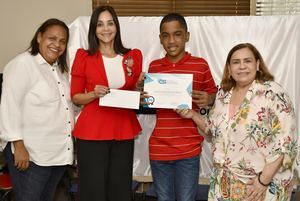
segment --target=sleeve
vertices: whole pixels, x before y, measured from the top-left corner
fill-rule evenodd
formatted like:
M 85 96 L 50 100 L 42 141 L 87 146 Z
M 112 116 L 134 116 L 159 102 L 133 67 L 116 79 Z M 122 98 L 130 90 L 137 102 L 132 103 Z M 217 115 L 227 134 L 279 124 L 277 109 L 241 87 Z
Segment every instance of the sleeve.
M 208 114 L 209 115 L 203 115 L 203 116 L 205 119 L 205 128 L 204 132 L 206 133 L 210 133 L 214 135 L 215 135 L 216 131 L 218 132 L 218 130 L 219 129 L 214 130 L 214 121 L 216 118 L 217 120 L 216 115 L 218 116 L 217 112 L 219 108 L 223 108 L 223 106 L 220 101 L 220 97 L 223 96 L 224 92 L 223 90 L 219 90 L 216 95 L 216 97 L 215 101 Z
M 203 62 L 207 65 L 205 65 L 203 81 L 204 81 L 204 87 L 203 85 L 204 91 L 205 91 L 210 94 L 215 93 L 217 92 L 217 88 L 216 86 L 212 75 L 208 64 L 206 61 L 206 60 L 203 59 Z
M 151 61 L 148 68 L 148 73 L 154 73 L 152 66 L 153 66 L 153 64 L 157 61 L 155 60 L 153 61 Z
M 142 72 L 142 65 L 143 59 L 141 51 L 138 49 L 133 49 L 132 52 L 132 56 L 134 61 L 133 68 L 135 80 L 137 81 L 141 72 Z
M 30 74 L 28 71 L 28 67 L 22 57 L 14 59 L 5 66 L 3 74 L 2 93 L 0 109 L 0 118 L 1 132 L 0 137 L 3 141 L 7 142 L 19 140 L 23 140 L 22 125 L 22 119 L 24 118 L 22 115 L 22 107 L 24 107 L 24 103 L 25 97 L 29 87 L 30 81 Z
M 86 79 L 85 72 L 86 64 L 86 60 L 88 55 L 86 51 L 82 49 L 78 49 L 72 66 L 71 75 L 71 97 L 78 93 L 84 93 L 85 91 Z
M 205 122 L 205 128 L 204 132 L 206 133 L 210 133 L 212 128 L 211 114 L 210 116 L 210 114 L 213 113 L 214 105 L 211 109 L 209 115 L 203 115 L 202 117 L 204 118 Z
M 269 122 L 270 131 L 269 135 L 274 139 L 270 139 L 271 143 L 268 145 L 267 149 L 269 153 L 266 158 L 266 162 L 269 163 L 275 161 L 280 155 L 284 155 L 283 166 L 283 170 L 288 169 L 292 169 L 294 165 L 297 154 L 297 148 L 298 150 L 297 141 L 297 135 L 296 120 L 293 105 L 288 95 L 284 91 L 281 86 L 275 84 L 272 88 L 273 93 L 269 100 L 270 109 L 268 122 Z
M 142 54 L 140 50 L 138 49 L 133 49 L 124 55 L 124 59 L 126 59 L 130 56 L 133 61 L 132 69 L 133 75 L 128 79 L 130 80 L 127 87 L 131 89 L 134 89 L 139 77 L 141 72 L 142 72 Z

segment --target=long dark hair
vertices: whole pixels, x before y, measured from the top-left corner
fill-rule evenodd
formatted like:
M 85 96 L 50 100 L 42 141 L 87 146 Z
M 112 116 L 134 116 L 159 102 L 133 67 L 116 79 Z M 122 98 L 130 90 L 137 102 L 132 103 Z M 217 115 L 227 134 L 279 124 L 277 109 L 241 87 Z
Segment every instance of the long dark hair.
M 114 10 L 111 6 L 100 6 L 93 11 L 90 21 L 89 28 L 88 37 L 88 41 L 89 45 L 88 52 L 91 55 L 99 51 L 99 47 L 100 45 L 98 37 L 97 39 L 96 31 L 98 19 L 99 16 L 102 12 L 107 11 L 111 14 L 116 27 L 116 34 L 114 42 L 114 49 L 115 53 L 119 54 L 123 54 L 127 53 L 130 49 L 125 48 L 123 45 L 121 40 L 120 27 L 116 12 Z
M 37 30 L 32 40 L 31 39 L 30 47 L 28 48 L 30 53 L 35 56 L 36 55 L 39 53 L 39 44 L 37 39 L 39 33 L 42 34 L 47 31 L 48 28 L 52 26 L 60 26 L 65 29 L 65 30 L 67 34 L 67 40 L 66 47 L 67 47 L 69 38 L 69 30 L 67 26 L 63 21 L 53 18 L 46 20 Z M 68 48 L 66 48 L 62 55 L 58 58 L 58 65 L 62 73 L 70 71 L 69 70 L 67 63 L 67 49 Z
M 238 50 L 245 48 L 249 49 L 253 54 L 257 62 L 258 60 L 259 62 L 259 68 L 256 74 L 255 80 L 256 80 L 262 83 L 266 81 L 272 81 L 274 80 L 274 76 L 270 73 L 260 53 L 255 46 L 249 43 L 242 43 L 233 47 L 229 52 L 227 57 L 223 74 L 221 84 L 221 88 L 225 91 L 230 91 L 234 86 L 235 88 L 236 84 L 235 80 L 231 78 L 229 71 L 230 61 L 233 54 Z

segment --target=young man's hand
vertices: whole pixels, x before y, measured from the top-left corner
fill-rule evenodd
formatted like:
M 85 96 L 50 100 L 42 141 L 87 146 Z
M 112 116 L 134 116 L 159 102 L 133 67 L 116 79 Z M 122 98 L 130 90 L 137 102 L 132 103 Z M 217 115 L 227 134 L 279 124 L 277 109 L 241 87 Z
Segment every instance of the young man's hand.
M 204 91 L 200 91 L 194 90 L 192 92 L 192 100 L 199 108 L 207 106 L 213 104 L 215 98 L 215 94 L 208 94 L 208 93 Z
M 146 93 L 148 92 L 141 91 L 140 94 L 140 105 L 142 106 L 147 105 L 151 104 L 149 103 L 144 100 L 150 96 Z

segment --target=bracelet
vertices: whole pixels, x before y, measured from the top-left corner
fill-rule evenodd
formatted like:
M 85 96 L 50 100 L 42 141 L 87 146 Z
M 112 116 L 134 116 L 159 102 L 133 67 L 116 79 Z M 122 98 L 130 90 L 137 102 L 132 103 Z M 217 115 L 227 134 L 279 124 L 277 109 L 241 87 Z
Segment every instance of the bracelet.
M 268 184 L 264 184 L 261 180 L 260 177 L 262 173 L 263 172 L 259 172 L 258 175 L 258 181 L 261 185 L 266 187 L 270 185 L 271 183 L 270 181 Z

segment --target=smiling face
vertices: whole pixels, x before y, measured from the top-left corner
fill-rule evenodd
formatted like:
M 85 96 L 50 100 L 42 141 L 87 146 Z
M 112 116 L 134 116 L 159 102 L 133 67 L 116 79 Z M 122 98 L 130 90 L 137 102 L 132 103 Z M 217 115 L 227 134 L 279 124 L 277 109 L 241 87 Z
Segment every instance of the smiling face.
M 112 16 L 109 11 L 104 11 L 100 13 L 98 19 L 96 31 L 97 38 L 98 38 L 100 43 L 104 43 L 107 44 L 111 43 L 113 44 L 114 42 L 117 30 L 116 25 L 114 21 Z
M 39 33 L 37 39 L 37 41 L 39 45 L 39 52 L 44 59 L 51 65 L 58 60 L 59 57 L 63 54 L 66 49 L 67 41 L 67 34 L 66 29 L 58 25 L 54 25 L 49 27 L 48 27 L 46 31 L 43 33 Z
M 259 60 L 256 60 L 254 55 L 252 51 L 247 48 L 243 48 L 238 50 L 233 53 L 228 67 L 229 67 L 229 72 L 231 76 L 235 81 L 237 87 L 246 87 L 248 86 L 255 80 L 257 71 L 259 67 Z
M 166 22 L 162 25 L 160 35 L 160 41 L 167 53 L 167 56 L 171 62 L 177 62 L 181 59 L 182 59 L 185 53 L 185 43 L 188 42 L 189 38 L 189 32 L 186 31 L 181 25 L 178 21 L 174 20 L 175 21 Z

